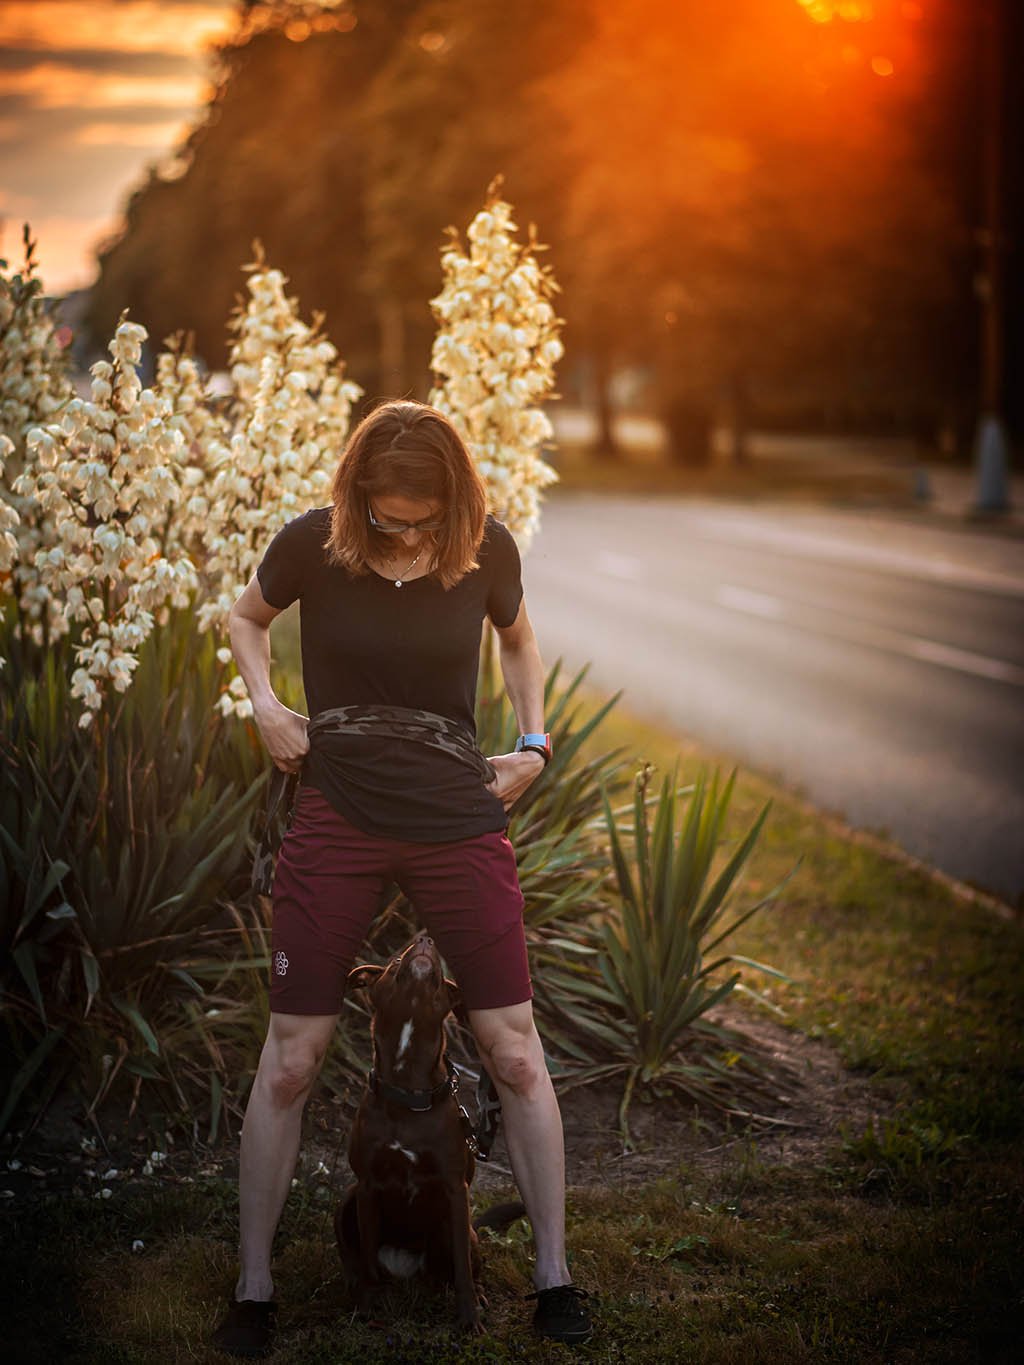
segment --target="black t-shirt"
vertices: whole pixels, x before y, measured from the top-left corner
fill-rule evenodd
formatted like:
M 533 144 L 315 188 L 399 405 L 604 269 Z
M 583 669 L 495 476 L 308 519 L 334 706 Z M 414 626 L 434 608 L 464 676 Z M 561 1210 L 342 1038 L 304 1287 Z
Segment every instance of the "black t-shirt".
M 310 717 L 334 707 L 356 704 L 381 704 L 424 709 L 458 721 L 475 737 L 475 699 L 482 623 L 486 614 L 500 628 L 514 623 L 522 595 L 520 555 L 508 528 L 488 514 L 477 558 L 479 566 L 446 591 L 432 575 L 404 582 L 402 587 L 372 571 L 360 577 L 327 562 L 325 546 L 330 530 L 330 507 L 313 509 L 289 522 L 274 536 L 256 573 L 266 603 L 281 610 L 299 599 L 303 683 Z M 316 738 L 302 768 L 301 782 L 318 788 L 338 812 L 364 832 L 429 843 L 456 840 L 506 828 L 507 816 L 501 801 L 485 789 L 482 780 L 450 754 L 412 740 L 363 735 L 324 734 Z

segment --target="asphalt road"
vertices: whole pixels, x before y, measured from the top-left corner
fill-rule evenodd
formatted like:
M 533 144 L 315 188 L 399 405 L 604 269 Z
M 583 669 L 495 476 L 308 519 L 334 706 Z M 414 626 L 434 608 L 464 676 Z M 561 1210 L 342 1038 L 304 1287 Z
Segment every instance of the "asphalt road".
M 561 656 L 570 668 L 591 662 L 590 681 L 608 691 L 625 688 L 624 707 L 673 727 L 794 789 L 856 826 L 884 832 L 918 857 L 1015 904 L 1024 894 L 1024 540 L 916 523 L 893 514 L 666 498 L 620 499 L 578 495 L 550 498 L 524 568 L 527 602 L 546 662 Z

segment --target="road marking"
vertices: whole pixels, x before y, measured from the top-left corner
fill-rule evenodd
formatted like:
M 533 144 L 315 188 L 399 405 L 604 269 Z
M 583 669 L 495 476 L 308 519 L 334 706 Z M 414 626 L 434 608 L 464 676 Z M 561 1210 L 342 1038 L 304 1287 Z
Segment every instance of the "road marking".
M 910 638 L 906 652 L 914 657 L 980 676 L 1010 683 L 1019 686 L 1024 686 L 1024 669 L 1002 660 L 994 659 L 955 647 L 921 638 Z
M 906 657 L 1017 686 L 1024 686 L 1024 669 L 1009 662 L 922 637 L 909 636 L 879 625 L 858 622 L 824 606 L 813 606 L 811 610 L 837 617 L 841 623 L 835 627 L 821 629 L 818 633 L 900 654 Z M 730 584 L 718 584 L 714 599 L 722 606 L 764 619 L 780 621 L 787 617 L 785 599 Z M 790 616 L 785 624 L 808 630 Z
M 893 547 L 843 539 L 790 524 L 780 527 L 742 520 L 737 516 L 704 513 L 695 521 L 694 534 L 699 535 L 710 530 L 712 539 L 733 543 L 738 538 L 790 557 L 820 559 L 850 566 L 889 572 L 970 590 L 987 591 L 1014 597 L 1024 597 L 1024 579 L 1020 575 L 973 566 L 952 560 L 948 555 L 905 552 Z
M 782 599 L 730 584 L 720 584 L 716 589 L 715 596 L 717 601 L 724 606 L 769 619 L 781 619 L 785 613 L 785 606 Z
M 643 576 L 643 566 L 640 558 L 602 549 L 597 556 L 597 565 L 599 570 L 612 577 L 627 581 L 639 581 Z
M 602 550 L 596 560 L 608 579 L 619 579 L 620 583 L 606 585 L 607 605 L 614 604 L 634 618 L 638 614 L 652 614 L 664 624 L 681 624 L 714 632 L 716 617 L 721 621 L 720 607 L 798 630 L 803 634 L 869 647 L 924 663 L 940 666 L 989 680 L 1024 688 L 1024 667 L 927 638 L 914 636 L 851 617 L 826 606 L 782 598 L 735 584 L 721 583 L 715 586 L 712 602 L 686 596 L 659 583 L 656 574 L 639 558 Z M 594 591 L 593 577 L 580 570 L 548 562 L 545 569 L 551 580 L 571 581 L 583 594 Z M 809 624 L 796 618 L 801 609 L 829 619 Z M 639 597 L 627 584 L 646 573 L 647 580 Z
M 1024 571 L 1013 563 L 1019 542 L 1010 542 L 1005 546 L 1006 568 L 966 562 L 974 543 L 969 538 L 956 559 L 931 542 L 905 549 L 879 541 L 889 528 L 866 522 L 845 522 L 837 516 L 834 530 L 829 531 L 802 524 L 797 510 L 770 507 L 760 516 L 695 500 L 684 503 L 668 503 L 663 499 L 636 503 L 637 510 L 652 520 L 648 534 L 668 529 L 673 536 L 735 546 L 738 541 L 792 558 L 819 560 L 855 569 L 895 573 L 905 577 L 972 591 L 982 591 L 1024 599 Z M 598 494 L 573 496 L 574 504 L 585 511 L 592 525 L 595 519 L 618 535 L 635 531 L 635 523 L 623 516 L 621 505 Z M 765 522 L 764 516 L 776 515 L 775 523 Z

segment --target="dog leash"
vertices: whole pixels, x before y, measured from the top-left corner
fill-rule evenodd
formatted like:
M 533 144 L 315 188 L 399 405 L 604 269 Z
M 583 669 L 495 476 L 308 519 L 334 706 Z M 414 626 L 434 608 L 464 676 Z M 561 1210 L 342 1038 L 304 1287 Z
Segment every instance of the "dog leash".
M 356 704 L 318 712 L 307 724 L 307 737 L 311 745 L 323 735 L 370 735 L 414 741 L 443 751 L 470 768 L 487 785 L 498 777 L 495 768 L 477 747 L 469 730 L 458 722 L 426 710 L 393 706 Z M 268 785 L 266 815 L 252 866 L 251 883 L 254 894 L 270 896 L 272 892 L 275 857 L 289 824 L 299 774 L 286 772 L 274 765 Z
M 476 1145 L 475 1155 L 483 1162 L 489 1161 L 490 1151 L 497 1133 L 501 1115 L 501 1102 L 489 1072 L 481 1064 L 479 1077 L 476 1087 L 477 1115 L 477 1125 L 474 1131 L 474 1138 Z

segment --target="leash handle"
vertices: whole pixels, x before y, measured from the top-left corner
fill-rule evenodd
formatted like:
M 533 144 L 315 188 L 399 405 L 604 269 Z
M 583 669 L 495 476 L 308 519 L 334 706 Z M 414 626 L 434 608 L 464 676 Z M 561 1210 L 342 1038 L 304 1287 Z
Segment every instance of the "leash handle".
M 274 857 L 290 818 L 290 814 L 298 779 L 298 773 L 284 771 L 275 765 L 268 782 L 266 811 L 263 831 L 258 844 L 252 867 L 251 884 L 254 894 L 270 897 L 272 893 L 274 870 Z
M 491 1148 L 497 1134 L 501 1113 L 501 1103 L 492 1079 L 489 1073 L 481 1062 L 476 1091 L 478 1118 L 474 1136 L 477 1159 L 484 1162 L 488 1161 Z

